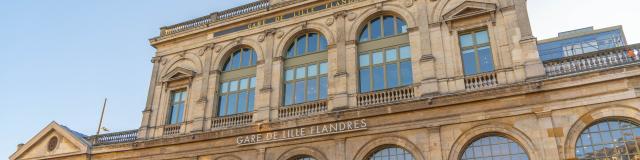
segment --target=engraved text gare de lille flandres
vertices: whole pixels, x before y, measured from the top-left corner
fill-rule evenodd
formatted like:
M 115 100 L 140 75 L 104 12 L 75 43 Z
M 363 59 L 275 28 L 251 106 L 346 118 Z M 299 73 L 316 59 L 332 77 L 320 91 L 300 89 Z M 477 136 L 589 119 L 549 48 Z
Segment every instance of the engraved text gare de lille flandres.
M 236 138 L 237 145 L 247 145 L 263 143 L 271 142 L 294 139 L 317 136 L 324 135 L 347 132 L 354 131 L 363 130 L 367 129 L 367 125 L 366 119 L 359 119 L 361 120 L 356 120 L 340 122 L 318 125 L 297 128 L 278 131 L 241 136 Z

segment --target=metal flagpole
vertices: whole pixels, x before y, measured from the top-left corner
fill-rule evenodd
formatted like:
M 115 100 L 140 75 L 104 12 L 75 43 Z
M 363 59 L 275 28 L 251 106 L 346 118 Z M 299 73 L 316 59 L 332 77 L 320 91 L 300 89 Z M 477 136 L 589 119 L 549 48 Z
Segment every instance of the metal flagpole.
M 97 127 L 97 132 L 95 137 L 93 141 L 94 145 L 97 141 L 98 137 L 100 133 L 101 127 L 102 129 L 102 124 L 105 110 L 107 101 L 107 98 L 105 98 L 102 109 L 100 118 L 98 128 Z

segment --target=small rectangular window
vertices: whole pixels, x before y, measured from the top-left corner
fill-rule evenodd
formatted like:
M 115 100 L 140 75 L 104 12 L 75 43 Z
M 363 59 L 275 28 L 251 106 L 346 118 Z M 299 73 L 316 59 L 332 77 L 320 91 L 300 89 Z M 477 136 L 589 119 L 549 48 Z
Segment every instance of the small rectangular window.
M 171 98 L 170 102 L 169 113 L 167 123 L 170 124 L 177 124 L 182 122 L 183 121 L 183 117 L 186 99 L 187 95 L 186 94 L 186 90 L 181 90 L 177 91 L 173 91 L 170 96 Z
M 466 33 L 459 36 L 461 56 L 462 58 L 464 74 L 467 76 L 472 75 L 488 72 L 491 72 L 495 70 L 493 61 L 492 50 L 490 44 L 490 40 L 489 35 L 487 30 L 479 30 Z

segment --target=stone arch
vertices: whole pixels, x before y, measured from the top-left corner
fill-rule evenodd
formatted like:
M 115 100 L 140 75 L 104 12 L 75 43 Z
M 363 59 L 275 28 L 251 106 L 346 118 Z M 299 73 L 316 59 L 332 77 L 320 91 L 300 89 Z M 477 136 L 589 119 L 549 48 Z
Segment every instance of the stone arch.
M 214 159 L 215 160 L 240 160 L 242 159 L 237 156 L 233 155 L 225 155 Z
M 279 160 L 290 160 L 299 156 L 309 156 L 314 158 L 317 160 L 329 160 L 323 153 L 314 148 L 304 146 L 306 147 L 298 147 L 285 152 L 276 159 Z
M 180 55 L 176 55 L 166 61 L 166 62 L 160 73 L 161 77 L 166 76 L 166 74 L 178 67 L 187 69 L 193 71 L 197 73 L 202 73 L 203 64 L 202 63 L 199 56 L 193 55 L 195 54 L 187 53 L 189 54 Z
M 636 124 L 640 124 L 640 110 L 631 106 L 617 105 L 610 105 L 598 108 L 597 108 L 585 114 L 578 119 L 576 121 L 569 130 L 566 137 L 564 147 L 564 159 L 571 159 L 575 158 L 575 146 L 578 139 L 582 131 L 592 124 L 605 120 L 611 119 L 626 120 L 632 122 Z
M 414 17 L 407 9 L 400 5 L 392 4 L 385 4 L 379 9 L 375 7 L 371 7 L 365 10 L 356 18 L 347 32 L 346 41 L 353 41 L 357 40 L 359 35 L 359 31 L 363 28 L 365 23 L 366 23 L 374 16 L 385 14 L 389 14 L 397 16 L 403 19 L 407 24 L 407 28 L 412 28 L 417 27 L 417 23 Z
M 283 56 L 283 54 L 287 48 L 290 43 L 291 42 L 301 34 L 306 32 L 313 31 L 318 32 L 325 36 L 327 40 L 327 44 L 330 45 L 335 44 L 336 40 L 334 34 L 330 28 L 329 28 L 325 25 L 318 23 L 313 22 L 309 22 L 305 28 L 303 25 L 299 25 L 285 32 L 282 38 L 277 44 L 274 56 L 275 57 Z
M 538 147 L 536 147 L 528 136 L 527 136 L 521 131 L 516 128 L 506 124 L 498 123 L 493 123 L 491 124 L 486 124 L 474 127 L 468 130 L 458 137 L 450 149 L 449 159 L 453 160 L 458 159 L 462 156 L 463 150 L 475 140 L 483 137 L 489 135 L 494 134 L 502 136 L 509 138 L 520 145 L 525 151 L 529 157 L 529 159 L 542 159 L 538 152 Z
M 216 47 L 221 47 L 220 49 L 216 48 L 216 53 L 213 57 L 212 65 L 213 64 L 211 69 L 212 71 L 216 70 L 220 70 L 221 71 L 223 66 L 225 62 L 231 55 L 235 50 L 244 47 L 252 48 L 256 53 L 258 59 L 257 60 L 258 64 L 262 61 L 264 61 L 264 51 L 260 43 L 256 41 L 251 39 L 240 38 L 229 42 L 225 45 L 218 46 Z
M 361 147 L 361 148 L 357 150 L 355 160 L 364 160 L 377 151 L 386 147 L 392 146 L 396 146 L 402 148 L 406 150 L 412 154 L 415 160 L 425 160 L 425 159 L 420 150 L 415 144 L 404 138 L 393 135 L 391 136 L 385 135 L 371 140 Z

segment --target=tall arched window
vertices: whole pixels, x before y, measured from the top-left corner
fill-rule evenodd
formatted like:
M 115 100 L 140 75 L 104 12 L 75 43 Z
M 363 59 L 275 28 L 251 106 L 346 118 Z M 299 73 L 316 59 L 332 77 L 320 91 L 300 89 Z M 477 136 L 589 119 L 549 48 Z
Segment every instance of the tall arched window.
M 413 83 L 411 59 L 411 49 L 409 43 L 409 38 L 407 34 L 407 26 L 404 20 L 398 17 L 389 15 L 382 15 L 375 17 L 366 24 L 362 29 L 359 36 L 358 50 L 359 54 L 358 63 L 359 61 L 359 74 L 360 80 L 359 87 L 361 93 L 371 92 L 381 90 L 411 85 Z
M 292 160 L 316 160 L 316 159 L 310 156 L 300 156 L 296 157 L 291 159 Z
M 582 132 L 576 144 L 576 157 L 579 159 L 589 160 L 594 159 L 640 159 L 640 154 L 638 140 L 640 137 L 640 127 L 633 123 L 620 120 L 608 120 L 593 124 L 583 131 Z
M 253 112 L 254 107 L 256 80 L 255 76 L 256 72 L 255 68 L 257 57 L 256 52 L 250 48 L 242 48 L 235 51 L 229 58 L 224 66 L 224 70 L 221 76 L 221 81 L 219 95 L 218 116 L 225 116 L 249 112 Z
M 287 48 L 286 54 L 284 80 L 284 105 L 286 106 L 315 101 L 327 99 L 327 89 L 328 91 L 327 80 L 328 69 L 327 60 L 327 40 L 323 35 L 317 32 L 310 32 L 299 35 Z
M 459 158 L 462 160 L 492 159 L 500 159 L 523 160 L 528 160 L 529 158 L 525 151 L 519 144 L 508 138 L 500 136 L 487 136 L 476 140 L 472 143 L 465 149 L 463 155 Z
M 414 158 L 412 154 L 406 150 L 405 149 L 393 146 L 394 147 L 389 147 L 378 150 L 369 156 L 369 160 L 393 160 L 391 159 L 398 160 L 414 160 Z

